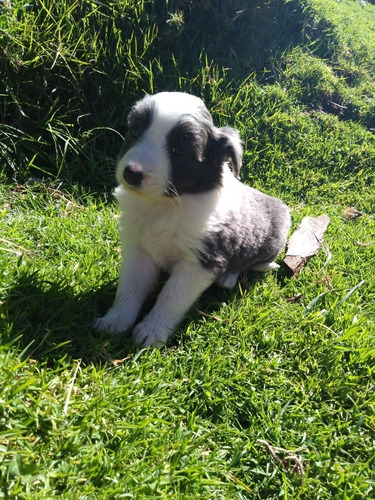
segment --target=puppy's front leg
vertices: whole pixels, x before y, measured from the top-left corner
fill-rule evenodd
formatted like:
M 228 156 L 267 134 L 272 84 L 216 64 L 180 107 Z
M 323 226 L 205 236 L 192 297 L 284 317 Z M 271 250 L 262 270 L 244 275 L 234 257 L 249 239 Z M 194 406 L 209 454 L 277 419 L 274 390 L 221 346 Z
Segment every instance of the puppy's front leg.
M 198 264 L 187 262 L 179 262 L 173 269 L 171 275 L 161 291 L 153 308 L 150 312 L 135 328 L 133 332 L 133 336 L 136 342 L 145 346 L 164 344 L 172 333 L 174 329 L 187 311 L 206 288 L 212 284 L 215 278 L 211 273 L 204 269 Z
M 138 247 L 127 247 L 125 256 L 121 265 L 120 278 L 114 303 L 112 307 L 103 318 L 98 318 L 94 324 L 95 329 L 101 331 L 105 330 L 115 333 L 123 332 L 129 329 L 133 325 L 146 298 L 157 280 L 159 270 L 148 254 Z

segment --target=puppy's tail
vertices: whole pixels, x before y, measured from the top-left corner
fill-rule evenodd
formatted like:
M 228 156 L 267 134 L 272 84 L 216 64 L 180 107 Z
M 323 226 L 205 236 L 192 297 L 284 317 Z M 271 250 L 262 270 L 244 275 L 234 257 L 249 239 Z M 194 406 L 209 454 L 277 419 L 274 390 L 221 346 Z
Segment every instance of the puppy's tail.
M 251 270 L 256 271 L 263 272 L 267 272 L 278 269 L 280 266 L 274 262 L 260 262 L 251 267 Z

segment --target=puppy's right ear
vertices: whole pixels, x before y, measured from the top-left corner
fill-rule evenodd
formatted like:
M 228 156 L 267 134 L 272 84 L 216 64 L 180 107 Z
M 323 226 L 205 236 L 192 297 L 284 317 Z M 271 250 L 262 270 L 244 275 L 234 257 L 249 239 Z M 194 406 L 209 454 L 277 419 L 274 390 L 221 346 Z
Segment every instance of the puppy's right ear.
M 223 161 L 231 161 L 232 168 L 234 173 L 237 178 L 239 178 L 239 173 L 242 165 L 243 149 L 243 143 L 241 139 L 238 131 L 231 127 L 227 126 L 218 129 L 219 135 L 219 144 L 221 149 L 223 153 Z

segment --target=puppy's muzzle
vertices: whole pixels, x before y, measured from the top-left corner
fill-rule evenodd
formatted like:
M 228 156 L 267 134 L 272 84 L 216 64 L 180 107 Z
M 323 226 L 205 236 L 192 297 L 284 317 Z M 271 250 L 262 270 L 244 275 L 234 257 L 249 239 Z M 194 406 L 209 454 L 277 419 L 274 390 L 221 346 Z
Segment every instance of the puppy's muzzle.
M 126 183 L 131 186 L 135 187 L 140 186 L 144 177 L 141 166 L 138 165 L 133 163 L 130 163 L 125 166 L 125 168 L 123 172 L 123 177 Z

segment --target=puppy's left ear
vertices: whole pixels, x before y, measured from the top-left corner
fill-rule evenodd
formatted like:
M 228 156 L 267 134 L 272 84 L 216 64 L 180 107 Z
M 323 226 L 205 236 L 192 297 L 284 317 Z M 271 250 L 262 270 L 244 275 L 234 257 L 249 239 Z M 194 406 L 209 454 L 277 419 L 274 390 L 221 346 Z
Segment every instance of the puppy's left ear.
M 220 147 L 222 151 L 224 161 L 231 161 L 233 171 L 236 177 L 239 178 L 239 173 L 242 165 L 243 149 L 243 143 L 241 139 L 238 131 L 231 127 L 226 126 L 218 129 L 219 135 L 219 141 Z

